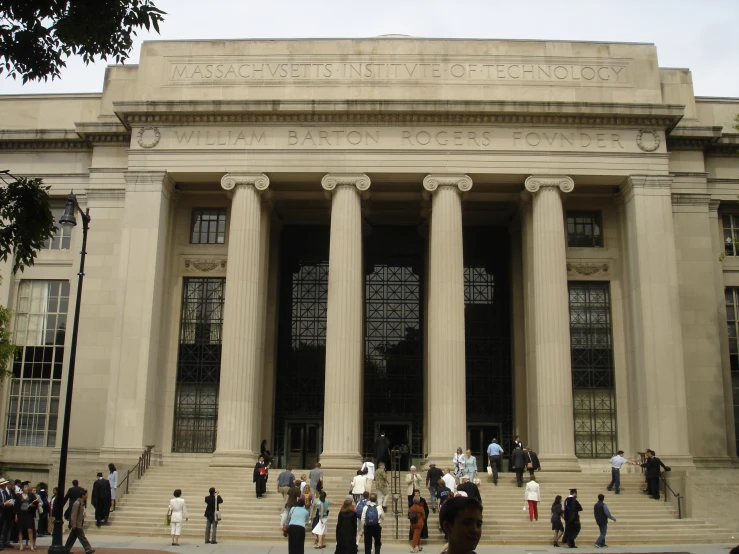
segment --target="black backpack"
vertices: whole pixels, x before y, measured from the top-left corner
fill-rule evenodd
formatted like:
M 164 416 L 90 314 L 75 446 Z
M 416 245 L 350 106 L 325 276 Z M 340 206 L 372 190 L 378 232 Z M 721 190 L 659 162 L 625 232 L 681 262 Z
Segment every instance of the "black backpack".
M 409 520 L 411 524 L 416 524 L 418 521 L 418 517 L 417 513 L 413 512 L 409 512 L 408 517 Z

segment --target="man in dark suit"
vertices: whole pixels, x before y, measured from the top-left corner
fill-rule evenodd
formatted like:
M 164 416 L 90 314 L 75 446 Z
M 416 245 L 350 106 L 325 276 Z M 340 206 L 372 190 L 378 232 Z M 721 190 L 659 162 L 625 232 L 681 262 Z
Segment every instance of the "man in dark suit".
M 577 548 L 575 541 L 581 530 L 581 525 L 579 516 L 579 512 L 582 511 L 582 507 L 577 499 L 577 489 L 571 489 L 570 494 L 564 502 L 565 520 L 565 530 L 562 541 L 567 543 L 570 548 Z
M 457 486 L 457 491 L 462 491 L 466 493 L 469 498 L 473 498 L 482 504 L 482 501 L 478 486 L 474 482 L 470 481 L 468 476 L 463 476 L 461 479 L 461 484 Z
M 634 463 L 635 465 L 639 465 L 646 470 L 646 476 L 648 491 L 651 497 L 657 500 L 660 500 L 659 484 L 660 474 L 661 472 L 660 467 L 667 471 L 671 471 L 671 468 L 666 466 L 656 455 L 654 451 L 650 449 L 647 449 L 646 454 L 646 461 L 642 464 Z
M 385 463 L 386 468 L 390 468 L 390 440 L 385 436 L 385 432 L 381 431 L 379 436 L 375 442 L 373 450 L 375 462 L 375 467 L 378 467 L 381 462 Z
M 64 514 L 64 519 L 69 520 L 71 515 L 72 508 L 75 502 L 82 496 L 84 489 L 79 486 L 78 480 L 73 480 L 72 482 L 73 486 L 69 488 L 63 500 L 62 507 L 68 502 L 68 506 Z M 71 522 L 70 527 L 71 529 Z
M 517 486 L 522 488 L 523 484 L 523 472 L 526 466 L 526 455 L 520 447 L 516 447 L 516 448 L 513 452 L 511 459 L 516 476 Z
M 2 501 L 2 505 L 0 513 L 0 549 L 10 546 L 11 535 L 14 523 L 15 515 L 15 496 L 13 487 L 13 483 L 4 479 L 0 478 L 0 493 Z
M 526 446 L 524 450 L 526 457 L 526 466 L 531 478 L 534 478 L 535 471 L 541 470 L 540 462 L 536 453 L 532 450 L 530 446 Z

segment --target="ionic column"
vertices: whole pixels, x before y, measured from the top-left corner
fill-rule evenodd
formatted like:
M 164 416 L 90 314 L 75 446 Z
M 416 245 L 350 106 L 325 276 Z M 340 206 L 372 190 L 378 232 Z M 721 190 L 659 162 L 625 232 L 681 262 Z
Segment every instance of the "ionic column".
M 262 260 L 268 237 L 262 224 L 261 193 L 269 187 L 269 178 L 263 174 L 226 174 L 221 181 L 221 186 L 232 193 L 228 245 L 228 262 L 226 278 L 226 296 L 223 327 L 217 446 L 211 466 L 248 466 L 254 464 L 258 455 L 261 384 L 260 350 L 262 303 L 259 296 L 262 291 L 260 283 L 264 275 Z
M 364 323 L 363 288 L 361 193 L 370 189 L 370 178 L 362 174 L 345 175 L 329 174 L 322 179 L 322 186 L 331 197 L 331 219 L 327 318 L 323 450 L 321 457 L 323 468 L 337 468 L 356 469 L 361 462 L 364 344 L 363 327 Z
M 535 382 L 536 419 L 538 442 L 534 447 L 548 470 L 579 470 L 574 448 L 574 420 L 571 367 L 568 292 L 566 264 L 566 241 L 561 194 L 571 192 L 575 186 L 573 180 L 565 176 L 532 176 L 526 179 L 525 187 L 533 196 L 533 273 L 535 305 L 534 310 L 534 323 L 536 346 L 537 372 Z
M 423 182 L 424 187 L 432 197 L 429 243 L 428 314 L 428 336 L 427 347 L 428 369 L 427 401 L 428 409 L 428 460 L 449 460 L 466 436 L 465 333 L 464 304 L 464 279 L 461 193 L 471 190 L 472 180 L 467 175 L 428 175 Z

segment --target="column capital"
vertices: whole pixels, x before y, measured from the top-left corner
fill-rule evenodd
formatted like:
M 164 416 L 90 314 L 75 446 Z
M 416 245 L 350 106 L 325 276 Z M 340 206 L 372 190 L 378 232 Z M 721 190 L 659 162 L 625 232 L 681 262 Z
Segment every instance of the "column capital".
M 257 191 L 264 191 L 268 189 L 270 182 L 266 174 L 238 174 L 226 173 L 221 180 L 221 185 L 224 190 L 230 191 L 237 186 L 246 186 L 253 185 Z
M 473 184 L 472 180 L 468 175 L 460 174 L 428 174 L 423 181 L 423 186 L 426 191 L 433 193 L 441 186 L 457 187 L 460 192 L 467 192 L 471 189 Z
M 711 199 L 708 204 L 709 210 L 712 214 L 716 214 L 717 215 L 721 202 L 720 200 L 716 199 Z
M 330 194 L 335 190 L 337 186 L 354 186 L 360 192 L 365 192 L 370 188 L 371 182 L 370 178 L 365 174 L 341 174 L 329 173 L 324 176 L 321 181 L 321 184 L 325 191 Z
M 574 189 L 574 182 L 571 177 L 562 175 L 561 176 L 555 175 L 533 175 L 526 178 L 525 185 L 526 190 L 533 194 L 544 188 L 559 188 L 561 192 L 566 193 L 572 192 Z

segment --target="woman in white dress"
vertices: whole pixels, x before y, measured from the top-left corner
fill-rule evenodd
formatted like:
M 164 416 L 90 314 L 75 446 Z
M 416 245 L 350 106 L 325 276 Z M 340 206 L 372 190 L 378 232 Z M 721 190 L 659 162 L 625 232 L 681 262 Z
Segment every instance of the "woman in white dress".
M 108 464 L 109 470 L 108 480 L 110 485 L 111 493 L 111 506 L 110 510 L 111 512 L 115 511 L 116 499 L 116 491 L 118 484 L 118 473 L 114 463 Z
M 465 474 L 465 457 L 462 448 L 459 446 L 453 458 L 454 468 L 453 473 L 456 483 L 459 484 L 462 478 Z
M 176 489 L 173 494 L 175 496 L 170 501 L 169 506 L 170 524 L 173 546 L 179 546 L 179 537 L 181 533 L 182 526 L 182 522 L 188 520 L 188 515 L 184 500 L 181 496 L 181 489 Z

